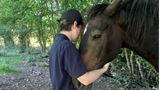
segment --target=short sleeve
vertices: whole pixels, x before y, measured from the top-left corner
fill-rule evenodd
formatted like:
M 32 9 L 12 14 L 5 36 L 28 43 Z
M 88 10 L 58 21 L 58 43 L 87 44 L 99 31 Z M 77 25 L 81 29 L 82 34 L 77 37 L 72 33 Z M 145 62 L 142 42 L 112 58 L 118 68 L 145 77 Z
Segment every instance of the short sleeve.
M 81 76 L 87 72 L 87 69 L 78 51 L 75 46 L 73 47 L 74 46 L 70 46 L 66 48 L 64 54 L 64 67 L 67 72 L 71 77 L 75 79 Z

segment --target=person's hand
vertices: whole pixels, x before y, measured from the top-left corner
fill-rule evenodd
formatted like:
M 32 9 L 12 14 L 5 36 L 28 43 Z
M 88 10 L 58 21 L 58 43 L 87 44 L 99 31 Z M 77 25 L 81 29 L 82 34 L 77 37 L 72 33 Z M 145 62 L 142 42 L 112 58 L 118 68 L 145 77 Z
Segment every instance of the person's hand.
M 110 62 L 108 63 L 107 63 L 102 67 L 105 68 L 107 70 L 109 66 Z

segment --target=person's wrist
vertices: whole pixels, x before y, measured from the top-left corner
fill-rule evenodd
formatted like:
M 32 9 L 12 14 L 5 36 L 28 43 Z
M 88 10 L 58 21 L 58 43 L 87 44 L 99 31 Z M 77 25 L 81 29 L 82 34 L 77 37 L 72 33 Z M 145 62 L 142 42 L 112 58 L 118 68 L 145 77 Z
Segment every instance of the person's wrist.
M 107 70 L 109 66 L 110 63 L 108 63 L 104 65 L 103 68 Z
M 104 67 L 102 68 L 104 72 L 107 71 L 108 68 L 106 67 Z

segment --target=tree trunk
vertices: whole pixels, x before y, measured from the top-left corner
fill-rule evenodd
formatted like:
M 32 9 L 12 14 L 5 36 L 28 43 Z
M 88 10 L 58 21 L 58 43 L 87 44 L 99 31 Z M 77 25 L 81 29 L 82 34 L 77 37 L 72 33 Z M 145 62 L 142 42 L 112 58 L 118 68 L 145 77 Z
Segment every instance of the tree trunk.
M 22 32 L 19 36 L 20 48 L 20 53 L 24 53 L 26 49 L 26 39 L 24 34 Z
M 28 37 L 26 37 L 26 48 L 28 49 L 30 45 L 30 38 Z
M 27 48 L 28 50 L 30 42 L 29 37 L 29 33 L 28 35 L 29 31 L 28 32 L 27 27 L 26 25 L 21 25 L 21 28 L 22 30 L 19 35 L 20 49 L 20 53 L 24 53 L 26 50 Z M 24 30 L 25 28 L 26 30 Z
M 46 42 L 44 38 L 42 33 L 43 33 L 41 29 L 39 28 L 38 27 L 38 32 L 37 37 L 39 42 L 40 48 L 40 52 L 43 53 L 41 54 L 46 53 Z

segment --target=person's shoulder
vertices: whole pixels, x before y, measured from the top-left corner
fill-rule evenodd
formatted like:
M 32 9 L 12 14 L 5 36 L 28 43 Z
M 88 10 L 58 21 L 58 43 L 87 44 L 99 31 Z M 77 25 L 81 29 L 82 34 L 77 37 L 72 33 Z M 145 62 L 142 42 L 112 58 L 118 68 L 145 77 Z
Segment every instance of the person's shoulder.
M 74 44 L 70 41 L 66 40 L 62 42 L 62 46 L 63 44 L 66 48 L 69 47 L 74 47 Z

